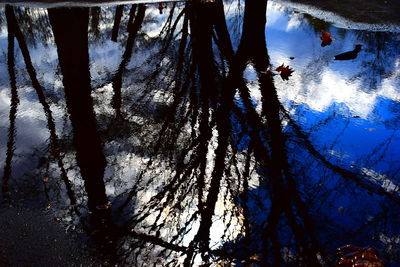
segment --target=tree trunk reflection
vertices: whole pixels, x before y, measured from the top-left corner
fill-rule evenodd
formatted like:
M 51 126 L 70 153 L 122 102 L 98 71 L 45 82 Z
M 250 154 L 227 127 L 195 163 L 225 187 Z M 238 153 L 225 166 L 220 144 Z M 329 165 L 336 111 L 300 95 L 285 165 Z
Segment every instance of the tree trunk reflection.
M 8 137 L 6 159 L 4 170 L 3 179 L 2 190 L 4 197 L 9 191 L 8 182 L 11 176 L 12 170 L 11 166 L 15 148 L 15 142 L 16 128 L 15 121 L 17 113 L 17 109 L 19 101 L 16 83 L 14 46 L 14 36 L 10 22 L 10 16 L 8 16 L 8 21 L 7 25 L 8 29 L 8 53 L 7 58 L 8 72 L 10 81 L 11 93 L 11 104 L 9 118 L 10 124 L 8 132 Z M 10 6 L 5 6 L 9 15 L 12 8 Z
M 103 152 L 101 140 L 97 130 L 97 125 L 91 95 L 88 46 L 88 32 L 89 10 L 86 8 L 61 8 L 59 9 L 49 9 L 48 12 L 57 48 L 60 68 L 62 73 L 68 112 L 72 123 L 77 162 L 83 179 L 88 200 L 87 202 L 90 213 L 90 219 L 94 238 L 98 243 L 101 251 L 113 260 L 116 254 L 115 247 L 116 230 L 111 217 L 110 211 L 107 207 L 108 201 L 105 190 L 105 185 L 103 180 L 105 167 L 107 163 Z

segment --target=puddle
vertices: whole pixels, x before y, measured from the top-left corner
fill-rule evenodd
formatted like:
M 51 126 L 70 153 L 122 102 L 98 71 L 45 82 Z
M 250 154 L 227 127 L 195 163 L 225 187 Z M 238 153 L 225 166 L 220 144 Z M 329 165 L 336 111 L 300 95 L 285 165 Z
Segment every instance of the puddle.
M 2 191 L 3 214 L 13 214 L 15 203 L 39 217 L 54 218 L 53 226 L 64 232 L 88 236 L 80 241 L 96 247 L 96 257 L 106 265 L 131 266 L 152 264 L 156 266 L 233 266 L 298 265 L 313 266 L 338 263 L 337 248 L 352 244 L 348 251 L 371 256 L 370 263 L 380 264 L 380 259 L 394 266 L 399 263 L 399 234 L 400 126 L 400 34 L 395 31 L 339 27 L 331 19 L 323 20 L 275 2 L 247 4 L 242 2 L 208 3 L 173 2 L 134 4 L 124 2 L 117 6 L 93 6 L 81 8 L 0 7 L 0 172 Z M 11 248 L 0 241 L 0 246 L 6 259 Z M 21 263 L 32 254 L 22 251 Z M 91 256 L 79 256 L 86 265 Z M 350 260 L 352 256 L 345 252 L 342 257 Z

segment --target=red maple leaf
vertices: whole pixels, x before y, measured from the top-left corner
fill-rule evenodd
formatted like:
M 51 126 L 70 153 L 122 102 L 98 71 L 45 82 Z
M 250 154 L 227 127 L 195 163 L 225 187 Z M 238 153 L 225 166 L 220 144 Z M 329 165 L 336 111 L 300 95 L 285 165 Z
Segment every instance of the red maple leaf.
M 283 80 L 288 80 L 291 75 L 294 71 L 293 69 L 292 69 L 288 66 L 284 66 L 284 64 L 282 64 L 282 65 L 276 68 L 275 71 L 280 72 L 280 75 Z

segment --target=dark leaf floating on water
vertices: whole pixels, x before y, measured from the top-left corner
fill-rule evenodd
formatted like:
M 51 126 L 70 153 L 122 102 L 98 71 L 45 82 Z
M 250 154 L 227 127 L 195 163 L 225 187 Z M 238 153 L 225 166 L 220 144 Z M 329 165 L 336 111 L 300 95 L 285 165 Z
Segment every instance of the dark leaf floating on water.
M 330 45 L 332 42 L 332 37 L 331 33 L 327 32 L 329 31 L 322 30 L 320 39 L 322 40 L 321 45 L 323 47 Z
M 288 66 L 284 66 L 284 64 L 282 64 L 282 65 L 275 69 L 278 72 L 280 72 L 280 75 L 283 80 L 289 80 L 289 78 L 294 71 L 293 69 Z
M 358 54 L 361 50 L 362 45 L 356 45 L 354 50 L 340 54 L 335 56 L 335 60 L 349 60 L 354 59 L 356 58 Z

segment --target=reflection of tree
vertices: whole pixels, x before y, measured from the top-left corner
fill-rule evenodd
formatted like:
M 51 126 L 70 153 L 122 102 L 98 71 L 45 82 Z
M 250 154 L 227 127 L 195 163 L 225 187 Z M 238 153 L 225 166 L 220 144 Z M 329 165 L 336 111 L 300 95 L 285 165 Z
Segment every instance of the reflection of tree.
M 90 10 L 90 18 L 91 16 L 90 22 L 89 33 L 93 35 L 94 39 L 97 39 L 99 36 L 100 31 L 99 26 L 101 25 L 99 25 L 101 17 L 101 8 L 99 7 L 91 7 Z
M 26 42 L 29 46 L 35 46 L 39 41 L 45 44 L 52 38 L 51 33 L 50 27 L 47 16 L 42 12 L 40 12 L 40 9 L 25 7 L 14 7 L 15 16 L 19 26 L 24 33 L 24 37 Z
M 11 103 L 9 119 L 10 120 L 10 124 L 8 132 L 7 153 L 5 165 L 4 169 L 2 190 L 3 194 L 8 193 L 8 181 L 11 175 L 12 170 L 11 165 L 14 153 L 15 147 L 15 140 L 16 130 L 15 121 L 17 113 L 17 108 L 19 101 L 16 83 L 15 65 L 14 52 L 14 37 L 12 29 L 11 31 L 11 26 L 8 22 L 8 55 L 7 60 L 11 91 Z M 5 8 L 10 9 L 10 7 L 8 6 Z
M 263 254 L 265 263 L 268 263 L 268 248 L 271 241 L 276 265 L 282 262 L 280 239 L 282 240 L 278 229 L 281 214 L 284 214 L 288 224 L 295 238 L 298 251 L 302 251 L 305 262 L 310 265 L 319 265 L 317 255 L 319 251 L 317 245 L 311 222 L 305 205 L 299 195 L 289 168 L 287 156 L 285 150 L 285 138 L 282 132 L 279 110 L 280 104 L 276 94 L 276 90 L 270 75 L 264 73 L 269 66 L 265 40 L 265 18 L 266 6 L 246 3 L 242 39 L 237 54 L 239 54 L 242 47 L 245 54 L 252 61 L 259 76 L 259 80 L 262 97 L 262 114 L 266 118 L 268 130 L 267 136 L 260 135 L 260 131 L 265 127 L 249 102 L 249 91 L 243 86 L 239 89 L 243 99 L 247 98 L 245 106 L 248 114 L 253 114 L 251 119 L 249 118 L 250 125 L 253 130 L 252 137 L 255 158 L 263 165 L 259 166 L 266 170 L 267 180 L 271 185 L 271 207 L 262 236 L 264 249 Z M 264 145 L 268 139 L 269 146 Z
M 103 180 L 104 172 L 107 163 L 103 152 L 100 138 L 97 132 L 97 126 L 91 96 L 88 45 L 88 29 L 89 13 L 87 8 L 65 8 L 63 9 L 49 9 L 48 12 L 57 48 L 60 66 L 64 84 L 67 107 L 71 119 L 74 136 L 74 143 L 76 151 L 76 157 L 84 183 L 88 199 L 87 203 L 90 213 L 91 225 L 93 229 L 93 235 L 95 239 L 99 243 L 101 251 L 105 253 L 111 258 L 115 253 L 115 232 L 109 209 L 107 208 L 108 202 L 105 190 L 105 185 Z
M 367 88 L 371 90 L 376 90 L 382 86 L 382 80 L 390 76 L 392 71 L 396 69 L 396 60 L 398 60 L 398 56 L 400 51 L 397 44 L 398 40 L 396 40 L 393 34 L 385 32 L 368 32 L 358 31 L 356 34 L 360 41 L 365 42 L 363 47 L 364 53 L 369 53 L 370 55 L 366 56 L 362 63 L 365 70 L 355 75 L 354 79 L 362 77 L 363 86 L 360 88 Z
M 332 26 L 332 23 L 330 23 L 314 17 L 308 14 L 304 14 L 303 16 L 305 19 L 312 27 L 315 32 L 315 33 L 319 34 L 324 30 L 329 30 L 330 26 Z
M 121 106 L 122 102 L 121 95 L 122 80 L 123 74 L 127 65 L 131 59 L 136 37 L 141 26 L 145 15 L 145 11 L 146 7 L 141 4 L 138 7 L 137 15 L 135 12 L 137 7 L 136 5 L 132 5 L 131 13 L 130 16 L 129 21 L 134 21 L 128 25 L 128 29 L 129 33 L 126 45 L 125 51 L 118 69 L 112 81 L 114 93 L 113 100 L 113 106 L 116 112 L 116 117 L 119 118 L 121 117 Z
M 360 173 L 350 171 L 335 165 L 320 153 L 283 108 L 278 99 L 272 77 L 265 73 L 269 63 L 265 40 L 265 3 L 246 3 L 242 35 L 238 50 L 234 52 L 227 33 L 225 22 L 218 15 L 206 20 L 204 14 L 221 14 L 222 3 L 218 1 L 214 4 L 191 3 L 186 6 L 190 25 L 191 60 L 189 64 L 197 73 L 188 72 L 189 83 L 176 79 L 175 83 L 183 87 L 173 87 L 174 97 L 159 134 L 146 171 L 141 172 L 127 199 L 135 203 L 136 210 L 127 225 L 131 228 L 129 235 L 134 238 L 130 251 L 138 261 L 177 253 L 185 256 L 184 265 L 191 266 L 201 256 L 204 263 L 210 263 L 218 258 L 227 259 L 229 263 L 236 259 L 254 263 L 279 265 L 297 262 L 310 266 L 316 266 L 327 260 L 318 235 L 320 221 L 316 221 L 308 199 L 302 192 L 305 187 L 297 184 L 298 174 L 293 175 L 287 150 L 287 141 L 281 125 L 281 115 L 288 120 L 295 136 L 307 151 L 333 173 L 368 192 L 397 201 L 397 197 L 370 181 Z M 243 78 L 243 71 L 249 63 L 253 64 L 258 76 L 259 87 L 262 97 L 260 115 L 252 101 L 251 92 Z M 223 237 L 226 243 L 217 250 L 210 248 L 212 228 L 218 221 L 217 217 L 219 200 L 226 204 L 221 220 L 226 223 Z M 229 207 L 228 202 L 240 204 L 242 216 L 240 235 L 235 238 L 229 237 L 229 227 L 233 224 L 235 208 Z M 156 164 L 165 164 L 172 169 L 172 175 L 160 184 L 145 178 L 146 174 L 157 177 Z M 258 195 L 249 186 L 250 182 L 254 183 L 253 169 L 259 170 L 260 186 L 257 190 L 266 192 Z M 264 216 L 257 217 L 252 210 L 255 201 L 264 202 Z M 148 203 L 138 204 L 148 188 L 158 188 Z M 237 150 L 245 140 L 244 136 L 249 136 L 250 140 L 242 153 Z M 170 155 L 167 164 L 156 156 L 162 152 Z M 185 27 L 182 32 L 181 44 L 186 42 Z M 213 163 L 206 159 L 209 152 L 214 155 Z M 194 237 L 191 241 L 185 241 L 185 234 Z M 153 254 L 145 244 L 153 244 Z M 180 50 L 179 59 L 184 57 L 182 53 L 188 51 Z M 238 136 L 234 136 L 234 130 L 239 128 Z M 171 256 L 169 263 L 175 262 Z M 180 110 L 186 107 L 186 113 Z M 183 127 L 189 132 L 182 131 Z
M 21 30 L 18 24 L 15 16 L 13 7 L 7 6 L 6 9 L 6 13 L 8 28 L 12 34 L 17 40 L 21 51 L 23 56 L 27 71 L 40 103 L 43 107 L 44 112 L 46 116 L 48 129 L 50 134 L 50 146 L 51 152 L 57 160 L 58 166 L 61 172 L 61 177 L 66 187 L 68 195 L 72 205 L 76 205 L 76 200 L 69 181 L 67 175 L 60 153 L 60 147 L 59 140 L 57 134 L 52 112 L 46 98 L 43 88 L 40 84 L 38 80 L 36 72 L 33 66 L 28 48 Z
M 153 196 L 149 206 L 143 208 L 130 222 L 137 226 L 156 211 L 155 223 L 149 227 L 151 232 L 156 231 L 156 236 L 147 236 L 143 240 L 171 250 L 186 251 L 185 266 L 192 265 L 199 252 L 202 256 L 203 261 L 207 262 L 217 254 L 223 253 L 210 250 L 210 232 L 214 222 L 215 210 L 221 190 L 227 190 L 233 196 L 239 193 L 232 188 L 225 188 L 228 181 L 243 184 L 247 191 L 242 194 L 245 199 L 248 193 L 248 176 L 243 177 L 244 181 L 240 181 L 240 176 L 228 176 L 237 156 L 237 149 L 231 138 L 231 122 L 230 118 L 235 107 L 234 96 L 237 88 L 246 109 L 238 115 L 241 120 L 247 121 L 245 128 L 250 129 L 251 143 L 246 155 L 245 173 L 249 173 L 251 153 L 259 163 L 259 167 L 267 171 L 265 181 L 271 183 L 272 205 L 261 240 L 255 242 L 262 242 L 261 248 L 250 244 L 249 239 L 254 238 L 262 233 L 252 232 L 249 221 L 245 221 L 248 246 L 245 253 L 234 252 L 231 256 L 251 261 L 250 257 L 258 252 L 263 255 L 262 261 L 269 263 L 272 256 L 273 262 L 279 264 L 284 260 L 280 254 L 281 247 L 278 226 L 281 214 L 285 214 L 297 241 L 298 252 L 303 251 L 303 261 L 313 264 L 318 264 L 316 242 L 305 205 L 297 194 L 297 189 L 289 172 L 287 158 L 284 152 L 284 142 L 279 115 L 280 108 L 271 76 L 263 73 L 269 65 L 265 42 L 265 17 L 266 7 L 265 3 L 246 3 L 242 37 L 237 53 L 233 52 L 225 22 L 221 21 L 221 16 L 216 16 L 214 20 L 206 19 L 205 14 L 221 14 L 223 7 L 221 2 L 214 4 L 195 3 L 189 4 L 188 9 L 191 31 L 192 58 L 197 70 L 196 80 L 192 81 L 196 95 L 188 92 L 191 105 L 198 105 L 199 113 L 188 113 L 195 115 L 191 124 L 199 126 L 191 130 L 195 132 L 187 146 L 190 150 L 183 150 L 183 154 L 177 153 L 175 175 L 159 193 Z M 249 61 L 253 62 L 259 75 L 261 90 L 264 98 L 263 113 L 268 122 L 266 130 L 262 119 L 251 103 L 249 91 L 243 78 L 243 72 Z M 175 217 L 174 213 L 185 214 L 186 219 L 180 224 L 184 227 L 176 230 L 178 235 L 170 237 L 171 242 L 163 241 L 159 233 L 165 224 L 162 220 L 166 209 L 170 210 L 167 216 Z M 191 226 L 196 219 L 200 225 L 186 250 L 172 241 L 182 240 L 182 233 L 190 231 Z M 213 31 L 220 55 L 229 65 L 227 76 L 217 71 L 213 46 Z M 192 195 L 196 196 L 196 211 L 187 211 L 180 204 Z M 210 145 L 216 149 L 210 148 L 215 155 L 214 163 L 210 165 L 207 161 Z M 212 141 L 212 127 L 218 132 L 216 139 Z M 181 162 L 189 151 L 190 155 L 186 162 Z M 146 236 L 143 234 L 134 232 L 133 237 Z M 269 247 L 276 252 L 272 255 L 268 253 Z M 250 209 L 245 202 L 244 210 Z M 176 114 L 176 103 L 172 111 Z M 176 120 L 188 119 L 175 117 Z
M 240 41 L 236 52 L 224 12 L 224 3 L 218 0 L 214 3 L 203 1 L 187 2 L 183 8 L 174 4 L 159 36 L 152 38 L 137 38 L 139 30 L 146 25 L 145 4 L 132 5 L 127 27 L 128 32 L 125 45 L 125 49 L 116 73 L 109 80 L 112 85 L 113 99 L 111 105 L 120 118 L 117 129 L 118 139 L 110 131 L 98 132 L 90 84 L 88 42 L 88 8 L 52 9 L 48 11 L 58 53 L 68 111 L 72 124 L 77 161 L 84 182 L 94 237 L 103 253 L 113 260 L 119 243 L 120 261 L 133 265 L 186 266 L 217 263 L 228 266 L 235 264 L 267 266 L 317 266 L 333 262 L 331 250 L 357 237 L 368 245 L 373 230 L 387 228 L 379 217 L 391 213 L 387 206 L 383 206 L 367 224 L 360 223 L 352 229 L 344 229 L 331 213 L 335 212 L 336 199 L 353 193 L 360 198 L 372 194 L 371 199 L 381 202 L 389 200 L 387 205 L 398 205 L 399 197 L 397 193 L 390 192 L 359 170 L 342 167 L 322 153 L 279 101 L 272 76 L 266 71 L 270 66 L 265 37 L 266 2 L 246 1 Z M 12 33 L 16 35 L 30 76 L 46 114 L 53 148 L 59 147 L 52 115 L 34 71 L 20 31 L 14 26 Z M 115 170 L 109 182 L 104 183 L 105 169 L 129 168 L 133 161 L 118 159 L 121 150 L 131 157 L 140 157 L 142 166 L 128 178 L 133 187 L 125 188 Z M 128 63 L 142 57 L 140 52 L 155 47 L 159 50 L 146 60 L 143 68 L 128 69 Z M 105 189 L 107 183 L 121 190 L 113 202 L 112 209 L 117 220 L 113 222 Z M 107 145 L 120 144 L 118 152 L 106 152 L 116 154 L 116 161 L 106 160 L 101 138 Z M 253 68 L 257 76 L 257 84 L 249 84 L 244 78 L 245 68 Z M 100 10 L 92 10 L 92 32 L 100 28 L 97 21 Z M 253 100 L 257 92 L 262 96 L 259 104 Z M 135 52 L 136 57 L 132 59 L 134 44 L 139 44 Z M 324 127 L 332 118 L 315 127 Z M 357 206 L 352 215 L 357 218 Z M 98 36 L 110 34 L 99 31 Z
M 113 25 L 111 40 L 115 42 L 117 41 L 120 24 L 123 12 L 124 6 L 125 5 L 118 5 L 116 8 L 114 20 L 114 27 Z

